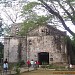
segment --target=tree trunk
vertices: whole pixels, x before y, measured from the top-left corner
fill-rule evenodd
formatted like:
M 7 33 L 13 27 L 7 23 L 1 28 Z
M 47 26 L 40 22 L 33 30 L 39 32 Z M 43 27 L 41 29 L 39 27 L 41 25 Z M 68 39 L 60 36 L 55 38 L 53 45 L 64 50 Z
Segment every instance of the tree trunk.
M 66 23 L 65 25 L 65 22 L 59 13 L 55 12 L 52 8 L 49 7 L 51 6 L 47 6 L 49 5 L 42 0 L 38 0 L 43 3 L 44 7 L 52 14 L 56 16 L 61 22 L 64 28 L 73 36 L 75 35 L 75 34 L 72 30 L 71 32 L 71 28 L 70 30 L 69 27 L 67 27 Z

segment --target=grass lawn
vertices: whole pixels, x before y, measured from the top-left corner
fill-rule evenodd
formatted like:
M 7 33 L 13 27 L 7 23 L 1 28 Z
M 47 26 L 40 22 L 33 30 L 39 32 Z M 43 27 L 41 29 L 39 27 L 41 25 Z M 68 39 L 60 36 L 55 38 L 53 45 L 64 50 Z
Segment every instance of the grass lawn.
M 45 70 L 34 70 L 36 71 L 25 72 L 20 75 L 75 75 L 75 71 L 57 71 Z

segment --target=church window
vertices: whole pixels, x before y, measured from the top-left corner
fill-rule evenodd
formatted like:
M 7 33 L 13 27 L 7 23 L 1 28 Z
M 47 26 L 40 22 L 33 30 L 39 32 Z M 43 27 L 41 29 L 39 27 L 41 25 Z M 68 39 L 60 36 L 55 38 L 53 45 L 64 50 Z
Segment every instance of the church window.
M 7 44 L 7 42 L 4 42 L 4 44 Z
M 29 45 L 32 45 L 32 41 L 30 39 L 29 41 Z
M 53 58 L 50 58 L 50 61 L 53 61 Z
M 62 51 L 61 50 L 61 36 L 59 35 L 58 35 L 54 37 L 54 39 L 56 46 L 57 50 L 60 50 L 60 51 L 56 51 L 58 52 Z
M 16 35 L 18 35 L 19 30 L 18 26 L 15 31 L 16 31 Z
M 41 32 L 44 32 L 44 30 L 41 30 Z
M 48 29 L 45 29 L 46 35 L 48 35 L 49 34 Z
M 20 31 L 18 30 L 20 29 L 16 28 L 16 32 Z

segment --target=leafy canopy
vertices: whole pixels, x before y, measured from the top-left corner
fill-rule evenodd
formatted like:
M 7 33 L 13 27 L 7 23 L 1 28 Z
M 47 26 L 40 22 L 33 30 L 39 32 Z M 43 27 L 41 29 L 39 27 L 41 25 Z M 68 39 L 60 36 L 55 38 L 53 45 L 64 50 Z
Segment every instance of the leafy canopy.
M 54 15 L 54 18 L 55 16 L 57 20 L 58 18 L 58 22 L 62 24 L 59 24 L 64 27 L 64 29 L 68 31 L 73 37 L 75 34 L 74 30 L 72 30 L 70 26 L 75 26 L 75 0 L 39 0 L 44 7 L 45 8 L 47 9 L 50 14 Z M 68 21 L 72 23 L 70 25 L 67 23 L 66 22 Z
M 37 5 L 41 4 L 36 2 L 35 2 L 31 2 L 29 3 L 23 7 L 23 10 L 28 11 L 30 10 Z
M 51 17 L 49 16 L 37 16 L 39 15 L 35 13 L 37 12 L 34 12 L 33 8 L 41 3 L 33 2 L 31 2 L 29 3 L 23 7 L 22 16 L 25 16 L 25 20 L 22 25 L 21 32 L 20 30 L 19 35 L 23 36 L 27 34 L 28 32 L 29 31 L 33 29 L 39 25 L 47 25 L 47 20 Z
M 0 59 L 3 58 L 3 52 L 4 46 L 0 41 Z
M 21 36 L 24 36 L 25 35 L 31 30 L 38 26 L 45 25 L 47 25 L 47 21 L 49 18 L 50 17 L 39 16 L 39 18 L 34 20 L 28 20 L 24 21 L 23 25 L 22 23 L 22 28 L 20 32 L 19 32 Z

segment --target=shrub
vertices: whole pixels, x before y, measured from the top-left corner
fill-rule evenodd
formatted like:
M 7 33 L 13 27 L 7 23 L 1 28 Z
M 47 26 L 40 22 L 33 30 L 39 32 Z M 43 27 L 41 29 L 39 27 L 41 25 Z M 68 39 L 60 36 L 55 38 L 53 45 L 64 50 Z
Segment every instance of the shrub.
M 24 65 L 25 64 L 24 60 L 20 60 L 22 61 L 19 61 L 16 65 L 20 67 Z
M 16 70 L 15 68 L 16 74 L 14 75 L 20 75 L 20 70 L 18 66 L 16 66 Z
M 21 66 L 25 64 L 24 60 L 21 60 L 20 63 Z
M 8 63 L 8 67 L 10 68 L 7 69 L 11 69 L 10 70 L 14 68 L 15 64 L 16 63 Z

